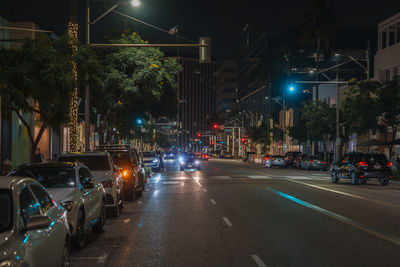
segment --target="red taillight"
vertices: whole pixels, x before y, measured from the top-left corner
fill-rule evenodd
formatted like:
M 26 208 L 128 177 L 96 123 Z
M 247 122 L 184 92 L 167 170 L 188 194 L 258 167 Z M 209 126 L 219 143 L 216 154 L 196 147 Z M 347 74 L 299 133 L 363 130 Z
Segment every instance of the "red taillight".
M 390 167 L 392 166 L 392 162 L 388 162 L 387 166 Z
M 360 175 L 360 178 L 364 178 L 366 176 Z
M 327 164 L 327 161 L 323 161 L 323 164 Z
M 316 161 L 312 160 L 311 159 L 310 163 L 314 163 Z
M 269 157 L 265 157 L 265 160 L 269 160 Z
M 367 166 L 369 165 L 365 162 L 359 162 L 358 165 L 361 166 Z
M 209 156 L 208 155 L 205 156 L 208 160 Z

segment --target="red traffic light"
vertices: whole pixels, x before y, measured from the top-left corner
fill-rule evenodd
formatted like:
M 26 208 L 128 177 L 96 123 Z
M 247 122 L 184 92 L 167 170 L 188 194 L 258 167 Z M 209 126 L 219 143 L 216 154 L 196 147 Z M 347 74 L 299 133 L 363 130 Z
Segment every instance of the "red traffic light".
M 219 124 L 215 123 L 212 125 L 213 129 L 216 129 L 214 130 L 218 129 L 218 125 Z
M 201 137 L 201 133 L 197 133 L 197 137 Z
M 245 138 L 241 138 L 241 142 L 244 143 L 245 142 Z

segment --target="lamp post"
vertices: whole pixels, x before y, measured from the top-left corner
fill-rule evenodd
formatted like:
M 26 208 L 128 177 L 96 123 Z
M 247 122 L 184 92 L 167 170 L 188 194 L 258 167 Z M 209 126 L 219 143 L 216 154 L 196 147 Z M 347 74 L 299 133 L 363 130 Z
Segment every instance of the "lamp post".
M 90 95 L 89 76 L 87 73 L 85 76 L 85 151 L 90 151 Z M 89 48 L 90 44 L 90 25 L 94 25 L 96 23 L 113 10 L 118 6 L 125 2 L 120 2 L 115 4 L 101 15 L 97 18 L 91 22 L 90 19 L 90 0 L 86 0 L 86 44 Z M 131 3 L 132 6 L 137 7 L 141 4 L 139 0 L 132 0 Z

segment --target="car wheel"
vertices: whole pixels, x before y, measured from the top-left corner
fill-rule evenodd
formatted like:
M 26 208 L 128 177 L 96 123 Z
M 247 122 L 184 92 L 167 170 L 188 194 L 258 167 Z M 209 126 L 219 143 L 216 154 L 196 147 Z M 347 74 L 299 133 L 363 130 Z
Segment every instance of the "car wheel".
M 385 179 L 380 179 L 380 184 L 383 186 L 387 186 L 389 183 L 389 179 L 387 178 L 383 178 Z
M 337 176 L 336 172 L 332 172 L 331 175 L 332 184 L 333 183 L 338 183 L 339 182 L 339 178 Z
M 61 266 L 64 267 L 69 267 L 70 265 L 70 247 L 68 239 L 66 239 L 65 242 L 63 250 L 63 254 Z
M 80 248 L 84 247 L 85 241 L 85 235 L 84 231 L 85 225 L 85 218 L 84 213 L 81 209 L 78 214 L 78 217 L 76 227 L 77 228 L 76 231 L 75 235 L 73 238 L 73 242 L 75 247 Z
M 93 232 L 98 233 L 100 233 L 104 232 L 105 229 L 106 213 L 104 202 L 103 200 L 101 206 L 100 217 L 98 218 L 98 222 L 94 225 L 93 230 Z
M 356 173 L 354 172 L 352 172 L 350 176 L 351 178 L 351 183 L 352 185 L 356 185 L 359 184 L 359 178 L 358 178 Z

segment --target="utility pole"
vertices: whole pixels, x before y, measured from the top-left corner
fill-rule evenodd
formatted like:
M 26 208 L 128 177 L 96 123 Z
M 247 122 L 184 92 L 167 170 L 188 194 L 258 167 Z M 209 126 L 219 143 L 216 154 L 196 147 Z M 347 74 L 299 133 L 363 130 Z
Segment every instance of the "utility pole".
M 86 73 L 85 78 L 85 151 L 90 151 L 90 92 L 89 79 L 89 75 L 90 74 Z M 86 0 L 86 44 L 89 49 L 90 41 L 90 5 L 89 1 L 91 0 Z
M 339 104 L 340 106 L 339 97 L 339 84 L 337 84 L 336 87 L 336 136 L 335 157 L 335 161 L 338 161 L 340 157 L 339 152 L 340 154 L 340 146 L 341 144 L 339 127 L 340 123 L 339 122 Z M 337 68 L 336 71 L 336 81 L 340 80 L 339 79 L 339 68 Z

